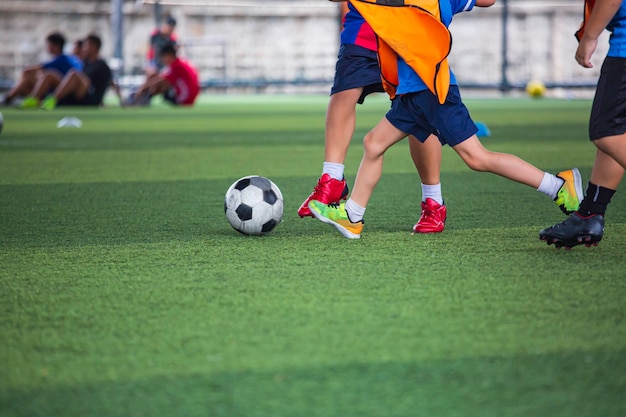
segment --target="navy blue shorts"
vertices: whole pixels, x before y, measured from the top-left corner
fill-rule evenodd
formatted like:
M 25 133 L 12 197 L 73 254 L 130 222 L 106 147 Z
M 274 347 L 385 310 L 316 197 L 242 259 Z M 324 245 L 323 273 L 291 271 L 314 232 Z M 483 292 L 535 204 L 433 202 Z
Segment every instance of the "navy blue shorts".
M 58 106 L 98 106 L 102 103 L 101 99 L 88 92 L 84 97 L 78 98 L 71 94 L 58 101 Z
M 589 129 L 589 137 L 592 141 L 606 137 L 622 135 L 626 132 L 626 58 L 610 57 L 606 57 L 603 64 L 594 99 L 590 116 Z
M 428 90 L 400 95 L 393 100 L 391 108 L 386 115 L 387 120 L 395 127 L 405 133 L 415 136 L 420 142 L 424 142 L 431 134 L 435 134 L 443 145 L 455 146 L 477 133 L 478 129 L 470 116 L 466 107 L 462 102 L 458 87 L 452 84 L 444 104 L 439 104 L 437 97 Z
M 380 69 L 377 56 L 377 53 L 366 48 L 352 44 L 343 44 L 340 49 L 336 66 L 334 82 L 331 91 L 331 95 L 339 92 L 356 88 L 364 88 L 358 102 L 362 104 L 366 96 L 375 92 L 384 92 L 381 80 Z

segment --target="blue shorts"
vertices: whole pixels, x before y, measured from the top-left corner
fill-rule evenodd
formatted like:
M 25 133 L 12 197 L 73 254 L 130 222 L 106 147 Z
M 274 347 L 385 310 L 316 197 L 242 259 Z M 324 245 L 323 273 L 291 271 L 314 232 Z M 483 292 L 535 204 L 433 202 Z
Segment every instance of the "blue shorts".
M 375 92 L 384 92 L 381 80 L 380 69 L 376 52 L 370 50 L 363 47 L 352 44 L 343 44 L 340 49 L 336 66 L 334 82 L 331 91 L 331 95 L 339 92 L 356 88 L 364 88 L 358 102 L 362 104 L 366 96 Z
M 436 134 L 442 144 L 447 144 L 452 147 L 462 142 L 476 134 L 478 130 L 460 96 L 458 86 L 452 84 L 444 104 L 439 104 L 437 97 L 428 90 L 400 95 L 393 100 L 391 108 L 386 115 L 387 120 L 395 127 L 408 135 L 413 135 L 422 143 L 432 134 Z

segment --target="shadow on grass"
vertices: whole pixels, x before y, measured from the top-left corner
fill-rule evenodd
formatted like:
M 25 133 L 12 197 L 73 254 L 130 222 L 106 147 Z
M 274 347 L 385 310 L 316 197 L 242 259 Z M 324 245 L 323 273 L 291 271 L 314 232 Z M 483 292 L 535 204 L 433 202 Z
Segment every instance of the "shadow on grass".
M 181 375 L 171 371 L 160 377 L 132 381 L 126 380 L 97 383 L 84 381 L 71 385 L 23 389 L 5 387 L 0 393 L 0 408 L 4 417 L 30 416 L 99 417 L 129 416 L 138 417 L 180 416 L 217 417 L 295 417 L 359 416 L 498 417 L 505 416 L 620 417 L 626 414 L 626 350 L 614 352 L 599 351 L 520 355 L 508 357 L 438 360 L 416 363 L 354 364 L 262 372 L 251 371 Z

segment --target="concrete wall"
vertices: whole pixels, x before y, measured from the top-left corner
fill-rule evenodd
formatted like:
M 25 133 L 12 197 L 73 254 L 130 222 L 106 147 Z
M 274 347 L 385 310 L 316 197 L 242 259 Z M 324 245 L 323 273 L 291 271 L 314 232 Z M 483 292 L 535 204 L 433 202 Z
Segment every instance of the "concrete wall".
M 582 1 L 511 1 L 508 22 L 507 79 L 514 84 L 524 84 L 531 79 L 540 79 L 546 82 L 595 83 L 599 75 L 601 63 L 608 49 L 608 32 L 603 34 L 593 61 L 596 67 L 591 70 L 578 66 L 574 60 L 577 43 L 574 34 L 582 20 Z M 487 9 L 476 8 L 473 12 L 457 15 L 451 27 L 453 38 L 453 51 L 450 58 L 452 67 L 460 83 L 486 83 L 501 79 L 502 53 L 502 7 L 495 6 Z
M 178 34 L 183 46 L 182 53 L 199 68 L 202 79 L 212 81 L 228 80 L 234 82 L 256 80 L 285 81 L 303 81 L 322 80 L 321 87 L 325 92 L 333 76 L 338 44 L 339 23 L 338 6 L 330 3 L 315 4 L 310 1 L 291 0 L 291 4 L 304 7 L 281 7 L 163 6 L 163 11 L 174 15 L 178 21 Z M 595 70 L 585 70 L 577 66 L 573 59 L 576 43 L 573 34 L 581 21 L 582 1 L 511 1 L 510 14 L 507 77 L 511 83 L 522 84 L 533 78 L 557 82 L 594 82 L 599 74 L 599 64 L 607 49 L 606 38 L 602 40 L 597 54 Z M 64 32 L 70 42 L 92 31 L 100 34 L 104 42 L 103 56 L 110 57 L 113 51 L 113 35 L 110 22 L 111 6 L 109 0 L 74 1 L 50 0 L 1 0 L 0 9 L 0 79 L 15 80 L 24 66 L 46 58 L 43 39 L 52 29 Z M 501 81 L 502 5 L 458 15 L 451 28 L 453 35 L 453 51 L 450 57 L 451 64 L 461 84 L 497 84 Z M 155 26 L 152 6 L 135 1 L 124 1 L 124 69 L 126 74 L 141 74 L 149 33 Z

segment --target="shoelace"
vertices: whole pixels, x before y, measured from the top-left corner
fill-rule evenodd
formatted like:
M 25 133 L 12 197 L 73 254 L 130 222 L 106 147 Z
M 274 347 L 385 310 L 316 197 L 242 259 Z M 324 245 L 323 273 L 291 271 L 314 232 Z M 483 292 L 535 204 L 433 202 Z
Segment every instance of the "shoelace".
M 441 220 L 436 218 L 436 211 L 434 210 L 425 209 L 423 215 L 421 216 L 425 219 L 423 220 L 434 219 L 437 221 L 441 221 Z
M 318 182 L 314 188 L 314 194 L 324 194 L 323 190 L 323 186 L 322 183 Z M 325 182 L 324 184 L 326 184 Z

